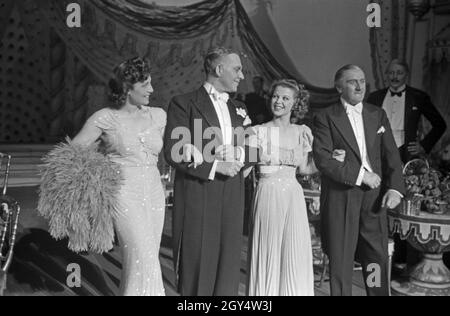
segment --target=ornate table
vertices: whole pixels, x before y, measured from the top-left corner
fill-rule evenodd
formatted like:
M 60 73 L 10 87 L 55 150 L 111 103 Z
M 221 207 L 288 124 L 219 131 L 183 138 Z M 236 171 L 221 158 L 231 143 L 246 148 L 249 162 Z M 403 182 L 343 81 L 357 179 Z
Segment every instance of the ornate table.
M 450 296 L 450 270 L 443 264 L 443 253 L 450 251 L 450 215 L 434 215 L 429 213 L 421 212 L 419 216 L 415 216 L 402 214 L 397 211 L 392 210 L 388 211 L 389 229 L 391 233 L 399 233 L 401 240 L 407 240 L 414 248 L 423 253 L 424 257 L 422 261 L 416 266 L 413 269 L 409 276 L 409 280 L 405 282 L 397 281 L 391 281 L 392 294 L 396 295 L 411 296 Z

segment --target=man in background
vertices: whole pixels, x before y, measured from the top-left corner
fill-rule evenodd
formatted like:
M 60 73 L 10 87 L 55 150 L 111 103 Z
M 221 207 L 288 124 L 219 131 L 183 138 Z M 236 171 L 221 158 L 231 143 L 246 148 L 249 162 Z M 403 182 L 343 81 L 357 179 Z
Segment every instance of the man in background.
M 409 67 L 405 62 L 397 59 L 393 59 L 390 64 L 387 71 L 389 87 L 384 89 L 373 92 L 369 97 L 367 102 L 383 108 L 385 110 L 391 125 L 396 144 L 399 149 L 403 164 L 424 154 L 428 154 L 446 131 L 446 125 L 445 121 L 431 101 L 430 97 L 424 92 L 406 85 L 410 74 Z M 422 116 L 426 118 L 432 126 L 431 130 L 422 140 L 418 139 L 419 124 Z
M 254 92 L 248 93 L 245 98 L 245 101 L 250 118 L 253 126 L 265 123 L 272 119 L 272 115 L 268 107 L 268 101 L 269 97 L 267 92 L 264 89 L 264 79 L 259 76 L 255 76 L 252 81 L 254 89 Z

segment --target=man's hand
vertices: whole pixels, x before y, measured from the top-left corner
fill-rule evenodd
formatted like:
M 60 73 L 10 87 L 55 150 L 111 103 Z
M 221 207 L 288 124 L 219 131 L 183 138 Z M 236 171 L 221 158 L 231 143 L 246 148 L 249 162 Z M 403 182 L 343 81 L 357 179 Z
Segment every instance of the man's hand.
M 419 156 L 420 155 L 425 154 L 425 150 L 424 149 L 419 142 L 412 142 L 408 144 L 408 151 L 411 155 L 415 156 Z
M 237 175 L 241 170 L 243 168 L 244 164 L 238 161 L 228 162 L 224 162 L 218 161 L 216 169 L 216 173 L 218 173 L 229 177 L 233 177 Z
M 401 202 L 402 197 L 401 197 L 399 193 L 395 192 L 396 191 L 389 190 L 385 195 L 383 198 L 382 204 L 382 208 L 384 208 L 395 209 Z
M 381 179 L 377 174 L 366 171 L 363 178 L 362 183 L 368 186 L 372 189 L 377 189 L 381 184 Z
M 217 148 L 215 152 L 215 158 L 220 161 L 233 162 L 231 161 L 239 160 L 241 152 L 238 148 L 231 145 L 222 145 L 218 147 Z
M 194 167 L 194 169 L 201 165 L 203 162 L 203 158 L 202 154 L 194 145 L 190 144 L 185 144 L 183 147 L 183 156 L 182 154 L 183 160 L 181 161 L 185 162 L 190 163 L 189 168 Z

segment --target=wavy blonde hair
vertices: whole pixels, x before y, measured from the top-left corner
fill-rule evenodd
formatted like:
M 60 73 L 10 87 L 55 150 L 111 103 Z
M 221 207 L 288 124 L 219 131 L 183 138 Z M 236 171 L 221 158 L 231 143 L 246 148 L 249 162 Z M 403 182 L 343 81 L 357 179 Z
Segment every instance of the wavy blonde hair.
M 303 84 L 299 84 L 296 80 L 290 79 L 280 79 L 282 80 L 277 80 L 272 84 L 269 93 L 271 99 L 274 93 L 274 92 L 277 87 L 282 87 L 290 89 L 294 92 L 295 104 L 294 102 L 293 112 L 296 112 L 299 118 L 304 118 L 309 111 L 309 106 L 310 94 Z

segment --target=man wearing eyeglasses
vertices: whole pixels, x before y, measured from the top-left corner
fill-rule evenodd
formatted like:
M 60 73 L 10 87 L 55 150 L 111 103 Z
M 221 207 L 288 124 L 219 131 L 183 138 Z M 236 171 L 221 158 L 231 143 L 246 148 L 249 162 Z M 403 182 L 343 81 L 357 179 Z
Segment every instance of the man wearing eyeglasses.
M 370 95 L 367 102 L 376 105 L 384 109 L 390 122 L 397 147 L 399 148 L 401 157 L 404 163 L 423 154 L 429 153 L 445 132 L 446 128 L 446 124 L 441 115 L 431 101 L 429 96 L 424 92 L 406 85 L 410 73 L 408 65 L 404 62 L 395 58 L 389 65 L 387 72 L 389 87 L 375 92 Z M 431 131 L 421 140 L 418 139 L 419 122 L 422 115 L 429 121 L 432 126 Z

